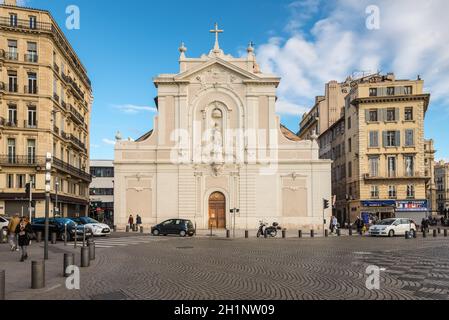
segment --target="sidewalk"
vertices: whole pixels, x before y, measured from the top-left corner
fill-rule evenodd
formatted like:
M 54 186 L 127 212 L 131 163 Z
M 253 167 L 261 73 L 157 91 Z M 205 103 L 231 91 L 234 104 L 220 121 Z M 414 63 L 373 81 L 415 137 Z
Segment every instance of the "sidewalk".
M 80 249 L 82 242 L 77 242 L 77 249 L 74 249 L 74 244 L 69 242 L 67 246 L 60 242 L 55 245 L 49 244 L 49 259 L 45 263 L 45 273 L 46 285 L 44 289 L 36 290 L 31 289 L 31 267 L 32 261 L 42 261 L 44 256 L 44 244 L 33 242 L 28 249 L 29 260 L 20 263 L 21 252 L 11 252 L 9 244 L 0 244 L 0 270 L 6 270 L 6 300 L 28 300 L 39 299 L 39 294 L 48 292 L 65 285 L 65 279 L 63 276 L 63 261 L 64 253 L 75 253 L 75 265 L 79 266 L 80 260 Z M 91 267 L 95 265 L 95 261 L 91 261 Z

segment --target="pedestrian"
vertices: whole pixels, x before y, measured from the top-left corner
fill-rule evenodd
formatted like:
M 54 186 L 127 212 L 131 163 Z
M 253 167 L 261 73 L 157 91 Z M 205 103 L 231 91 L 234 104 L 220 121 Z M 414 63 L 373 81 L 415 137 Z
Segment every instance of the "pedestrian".
M 18 214 L 17 214 L 13 216 L 13 217 L 10 221 L 8 227 L 8 231 L 9 243 L 11 247 L 11 251 L 19 251 L 17 243 L 17 238 L 16 229 L 20 222 L 20 219 Z
M 336 231 L 336 233 L 339 227 L 338 219 L 334 216 L 332 218 L 332 227 L 333 225 L 332 229 Z
M 363 234 L 364 222 L 360 217 L 357 217 L 357 219 L 355 223 L 356 223 L 357 228 L 357 232 L 361 235 Z
M 142 226 L 142 220 L 139 214 L 137 214 L 136 221 L 137 227 L 139 230 L 140 226 L 141 224 Z
M 18 234 L 18 243 L 22 251 L 21 262 L 23 262 L 28 259 L 28 256 L 27 249 L 31 242 L 31 239 L 33 239 L 33 231 L 29 220 L 27 217 L 23 218 L 22 218 L 19 224 L 16 229 L 16 234 Z
M 129 217 L 128 223 L 131 230 L 133 229 L 134 219 L 132 213 Z

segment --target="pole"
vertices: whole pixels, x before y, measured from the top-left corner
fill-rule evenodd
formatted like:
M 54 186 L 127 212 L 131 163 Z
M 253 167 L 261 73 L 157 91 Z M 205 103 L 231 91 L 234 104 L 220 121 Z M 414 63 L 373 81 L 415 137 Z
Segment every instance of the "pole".
M 30 181 L 30 185 L 29 202 L 29 219 L 31 223 L 32 220 L 32 191 L 33 185 L 32 181 Z M 22 215 L 23 217 L 23 214 Z
M 77 233 L 78 229 L 78 225 L 76 224 L 75 223 L 74 230 L 74 246 L 75 250 L 77 248 L 77 244 L 78 232 Z
M 56 187 L 55 190 L 55 207 L 56 207 L 54 211 L 54 218 L 56 215 L 56 209 L 59 216 L 58 196 L 59 182 L 57 179 L 55 186 Z
M 67 246 L 67 224 L 65 224 L 64 227 L 64 232 L 65 236 L 64 241 L 64 245 Z
M 44 260 L 48 260 L 48 250 L 49 230 L 49 223 L 50 195 L 51 187 L 50 185 L 51 181 L 52 153 L 47 153 L 46 157 L 45 184 L 45 225 L 44 238 L 45 236 L 44 243 Z M 31 190 L 31 185 L 30 188 Z

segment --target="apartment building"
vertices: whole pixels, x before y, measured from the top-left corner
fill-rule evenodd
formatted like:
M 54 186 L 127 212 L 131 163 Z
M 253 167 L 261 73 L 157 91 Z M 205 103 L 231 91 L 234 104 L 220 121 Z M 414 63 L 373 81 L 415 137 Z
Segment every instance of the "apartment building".
M 99 220 L 112 222 L 114 206 L 114 166 L 112 160 L 90 160 L 90 170 L 92 178 L 92 182 L 90 186 L 90 216 Z
M 88 189 L 91 178 L 89 171 L 89 136 L 92 95 L 91 83 L 84 67 L 62 31 L 48 11 L 17 6 L 15 0 L 7 0 L 0 7 L 0 208 L 0 214 L 30 213 L 34 216 L 43 216 L 45 200 L 45 158 L 47 153 L 53 154 L 53 168 L 51 180 L 51 214 L 67 216 L 87 215 L 89 199 Z M 25 184 L 33 182 L 32 207 L 29 211 L 29 197 L 25 192 Z
M 444 161 L 440 161 L 435 164 L 435 173 L 436 195 L 437 209 L 439 214 L 443 213 L 443 210 L 448 209 L 449 211 L 449 163 L 445 163 Z

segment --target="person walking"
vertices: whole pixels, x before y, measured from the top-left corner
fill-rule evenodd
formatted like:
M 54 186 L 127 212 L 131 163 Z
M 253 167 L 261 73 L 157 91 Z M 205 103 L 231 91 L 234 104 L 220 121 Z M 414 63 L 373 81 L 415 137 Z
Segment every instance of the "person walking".
M 338 229 L 338 219 L 334 216 L 333 215 L 331 223 L 332 225 L 332 234 L 334 231 L 334 229 L 336 233 Z
M 142 220 L 139 214 L 138 213 L 136 219 L 137 228 L 139 231 L 141 224 L 142 226 Z
M 33 237 L 33 231 L 30 223 L 28 218 L 27 217 L 23 218 L 22 218 L 19 224 L 16 229 L 16 234 L 18 234 L 18 243 L 22 251 L 22 256 L 20 261 L 23 262 L 28 259 L 28 254 L 27 249 L 30 244 Z
M 16 229 L 20 222 L 19 214 L 18 216 L 16 213 L 10 221 L 8 227 L 8 231 L 9 243 L 11 247 L 11 251 L 19 251 L 17 243 L 17 238 Z
M 355 223 L 357 227 L 357 231 L 361 236 L 363 231 L 364 225 L 364 224 L 363 220 L 359 217 L 357 217 L 357 219 Z
M 131 230 L 133 229 L 134 220 L 133 215 L 130 215 L 129 218 L 128 223 Z

